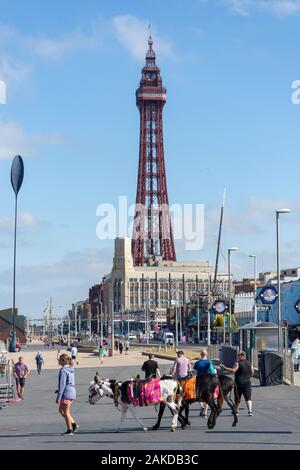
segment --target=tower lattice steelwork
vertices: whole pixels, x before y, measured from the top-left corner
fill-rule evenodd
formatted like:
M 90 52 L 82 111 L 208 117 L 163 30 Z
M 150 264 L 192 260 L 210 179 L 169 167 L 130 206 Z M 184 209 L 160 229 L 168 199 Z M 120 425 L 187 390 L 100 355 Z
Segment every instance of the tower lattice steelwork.
M 133 237 L 133 258 L 135 266 L 142 266 L 150 263 L 159 257 L 168 261 L 176 261 L 176 256 L 170 217 L 164 156 L 163 127 L 162 113 L 166 100 L 166 90 L 163 86 L 159 68 L 156 64 L 156 56 L 152 47 L 153 43 L 150 35 L 148 42 L 149 48 L 146 55 L 146 64 L 142 70 L 142 76 L 139 87 L 136 92 L 136 102 L 140 112 L 140 137 L 138 178 Z

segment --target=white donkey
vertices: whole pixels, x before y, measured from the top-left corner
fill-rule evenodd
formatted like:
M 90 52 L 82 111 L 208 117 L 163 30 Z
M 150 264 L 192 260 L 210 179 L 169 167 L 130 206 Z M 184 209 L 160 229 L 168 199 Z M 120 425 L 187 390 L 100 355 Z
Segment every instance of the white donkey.
M 132 403 L 128 403 L 127 397 L 123 396 L 123 395 L 131 381 L 127 381 L 123 383 L 117 383 L 113 380 L 108 379 L 102 380 L 99 375 L 96 375 L 94 382 L 91 382 L 89 389 L 89 403 L 92 405 L 96 404 L 104 395 L 115 400 L 115 405 L 121 408 L 121 417 L 117 432 L 120 432 L 121 428 L 126 416 L 128 409 L 141 427 L 144 432 L 148 432 L 148 429 L 137 415 L 134 405 Z M 169 377 L 163 378 L 160 379 L 159 383 L 161 395 L 161 400 L 171 411 L 173 416 L 172 420 L 171 431 L 175 432 L 178 422 L 181 399 L 181 390 L 178 381 Z M 117 384 L 117 390 L 115 387 Z M 179 401 L 178 398 L 178 393 L 179 395 Z

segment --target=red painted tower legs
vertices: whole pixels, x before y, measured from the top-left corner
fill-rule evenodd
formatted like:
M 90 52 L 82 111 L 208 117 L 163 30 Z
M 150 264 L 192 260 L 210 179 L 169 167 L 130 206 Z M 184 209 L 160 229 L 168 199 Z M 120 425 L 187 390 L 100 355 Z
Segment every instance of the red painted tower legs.
M 155 62 L 156 57 L 152 47 L 153 42 L 150 36 L 148 43 L 149 47 L 146 57 L 146 64 L 143 68 L 140 86 L 136 92 L 136 100 L 140 113 L 140 138 L 139 161 L 138 179 L 133 237 L 133 257 L 135 266 L 142 266 L 159 257 L 167 261 L 176 261 L 176 256 L 169 210 L 164 154 L 162 113 L 166 98 L 166 90 L 163 86 L 160 71 Z

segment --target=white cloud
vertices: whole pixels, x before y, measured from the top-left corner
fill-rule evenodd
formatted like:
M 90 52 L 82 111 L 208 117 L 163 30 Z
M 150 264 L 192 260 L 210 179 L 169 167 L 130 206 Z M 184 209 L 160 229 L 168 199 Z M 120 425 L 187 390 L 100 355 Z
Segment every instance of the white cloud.
M 234 13 L 238 15 L 245 16 L 249 16 L 249 9 L 252 5 L 252 0 L 224 0 L 226 5 L 228 5 L 229 9 Z
M 49 223 L 42 221 L 38 220 L 32 213 L 26 212 L 19 212 L 18 219 L 18 227 L 20 230 L 37 229 L 35 228 L 45 227 Z M 0 229 L 2 232 L 11 231 L 14 226 L 14 217 L 2 216 L 4 217 L 0 217 Z
M 0 78 L 7 83 L 15 85 L 23 81 L 30 74 L 31 68 L 28 64 L 26 64 L 22 61 L 18 60 L 16 57 L 12 57 L 6 54 L 0 54 Z
M 103 276 L 110 272 L 113 253 L 112 248 L 94 249 L 89 249 L 78 252 L 70 252 L 54 263 L 19 266 L 17 271 L 18 287 L 17 303 L 21 314 L 30 314 L 35 313 L 40 319 L 40 314 L 47 300 L 51 294 L 56 305 L 63 305 L 65 309 L 70 308 L 73 302 L 88 298 L 89 287 L 101 281 Z M 11 289 L 12 269 L 5 269 L 0 274 L 0 302 L 2 307 L 10 305 L 11 299 Z
M 280 16 L 290 16 L 295 14 L 300 13 L 300 0 L 220 0 L 224 3 L 229 7 L 230 11 L 236 14 L 243 16 L 250 16 L 251 11 L 262 11 Z
M 33 54 L 45 59 L 58 60 L 63 58 L 66 54 L 75 53 L 81 50 L 88 49 L 92 49 L 98 47 L 101 43 L 101 37 L 98 28 L 93 28 L 93 30 L 90 34 L 86 34 L 80 31 L 59 37 L 55 38 L 48 37 L 45 35 L 26 37 L 21 37 L 21 43 Z
M 142 60 L 145 58 L 147 47 L 147 42 L 149 34 L 148 27 L 148 22 L 145 20 L 143 21 L 132 15 L 129 14 L 125 15 L 115 16 L 112 21 L 116 38 L 123 46 L 129 50 L 131 54 L 135 59 Z M 156 52 L 163 56 L 173 57 L 174 59 L 175 55 L 169 41 L 160 37 L 155 31 L 152 35 L 154 42 L 154 48 Z
M 39 145 L 52 144 L 59 144 L 65 141 L 63 136 L 58 133 L 47 134 L 35 133 L 30 134 L 26 132 L 14 122 L 10 121 L 6 122 L 0 122 L 0 159 L 10 159 L 17 154 L 21 154 L 23 156 L 33 156 L 37 154 Z

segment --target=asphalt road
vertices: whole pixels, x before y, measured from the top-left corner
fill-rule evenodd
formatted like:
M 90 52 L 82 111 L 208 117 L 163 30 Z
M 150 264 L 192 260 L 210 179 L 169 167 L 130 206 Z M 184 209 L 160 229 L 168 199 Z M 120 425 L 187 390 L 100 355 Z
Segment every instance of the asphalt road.
M 300 449 L 300 388 L 284 386 L 261 388 L 254 385 L 254 417 L 248 417 L 245 409 L 241 410 L 238 426 L 232 429 L 232 416 L 226 407 L 217 421 L 214 431 L 209 431 L 206 426 L 206 419 L 198 417 L 198 405 L 193 405 L 191 411 L 192 427 L 183 431 L 179 428 L 175 433 L 170 433 L 171 415 L 166 413 L 160 431 L 144 433 L 139 429 L 135 420 L 129 415 L 124 424 L 122 433 L 116 433 L 115 429 L 121 415 L 110 399 L 104 398 L 96 405 L 92 406 L 87 403 L 89 381 L 93 379 L 95 369 L 76 369 L 76 379 L 78 398 L 73 405 L 73 414 L 80 426 L 80 434 L 66 437 L 61 435 L 65 430 L 65 425 L 57 410 L 54 391 L 57 387 L 57 370 L 45 370 L 40 377 L 32 370 L 27 383 L 24 401 L 11 405 L 0 411 L 0 449 L 65 449 L 126 450 L 131 449 L 148 450 L 241 449 Z M 102 368 L 102 376 L 120 379 L 125 379 L 138 372 L 138 367 L 131 367 Z M 138 409 L 139 416 L 149 428 L 155 423 L 156 413 L 153 407 Z

